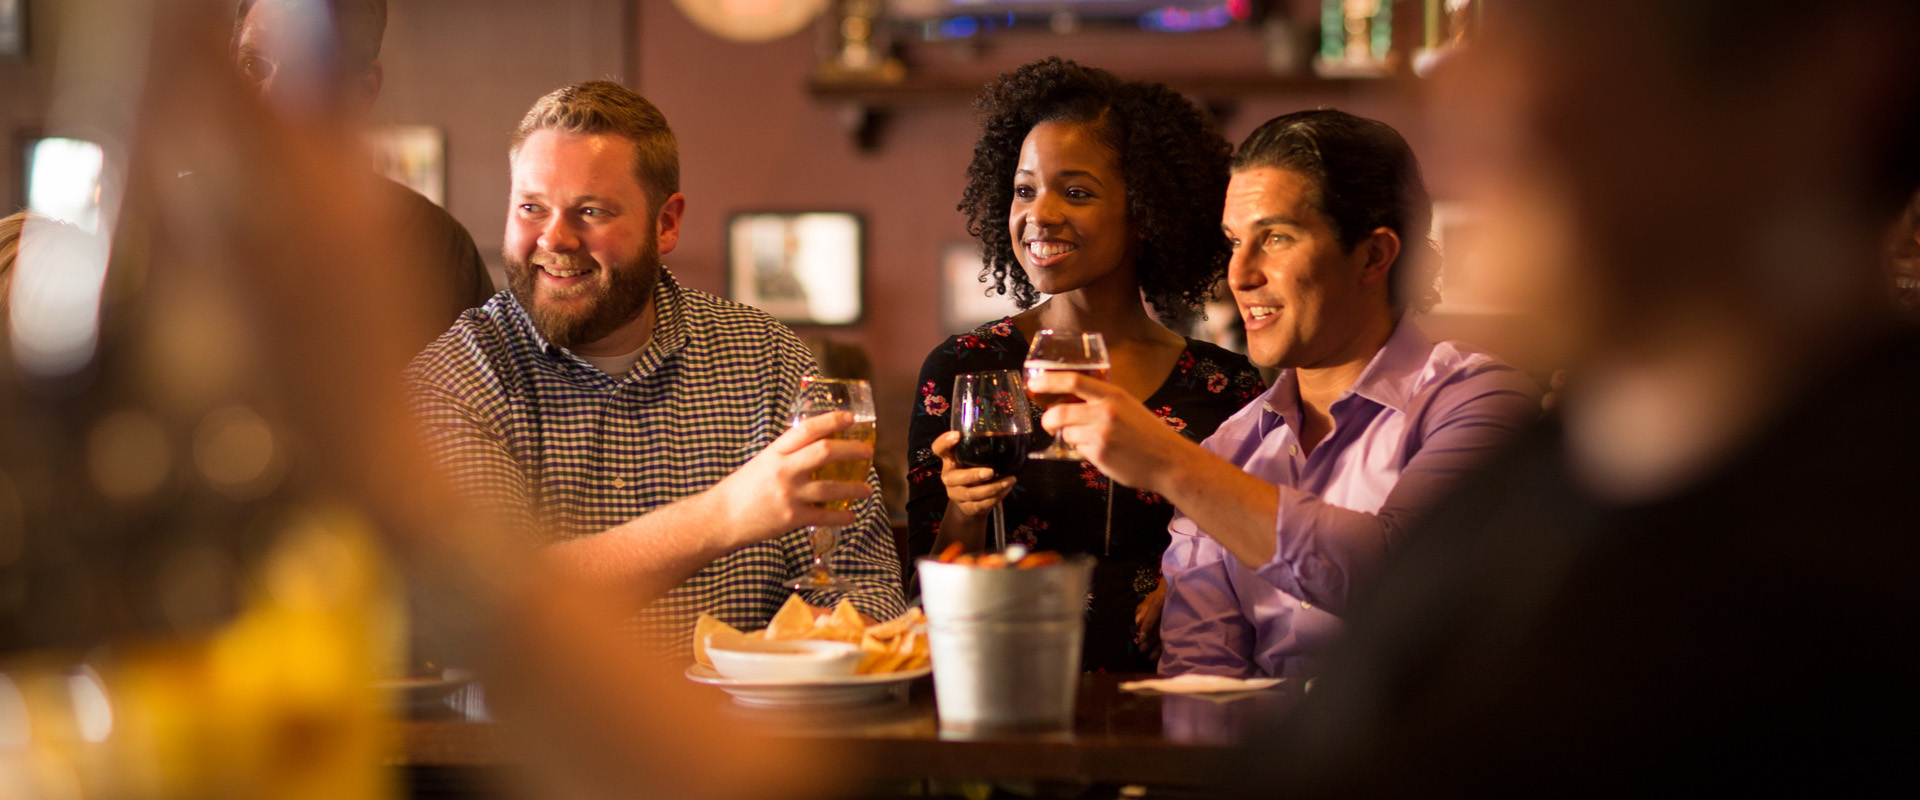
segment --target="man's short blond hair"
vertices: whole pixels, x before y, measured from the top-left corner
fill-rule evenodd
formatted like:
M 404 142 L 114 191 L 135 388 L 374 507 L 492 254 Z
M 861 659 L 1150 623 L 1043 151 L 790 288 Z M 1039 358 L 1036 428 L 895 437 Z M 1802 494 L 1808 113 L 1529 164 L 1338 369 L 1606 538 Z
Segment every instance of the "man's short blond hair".
M 635 175 L 649 202 L 651 211 L 656 212 L 668 197 L 680 191 L 680 174 L 676 137 L 660 110 L 638 93 L 611 81 L 597 80 L 574 84 L 554 91 L 540 98 L 525 115 L 513 134 L 510 147 L 510 160 L 516 158 L 526 139 L 539 130 L 555 130 L 577 134 L 609 134 L 628 139 L 635 144 Z

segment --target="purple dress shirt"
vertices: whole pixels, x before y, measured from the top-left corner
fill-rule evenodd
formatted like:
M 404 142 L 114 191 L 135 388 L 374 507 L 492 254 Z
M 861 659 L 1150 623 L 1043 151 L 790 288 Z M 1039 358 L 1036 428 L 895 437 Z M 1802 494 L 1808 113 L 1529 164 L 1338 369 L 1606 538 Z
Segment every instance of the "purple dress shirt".
M 1267 393 L 1229 419 L 1201 446 L 1280 488 L 1274 559 L 1254 569 L 1238 560 L 1182 512 L 1174 515 L 1162 572 L 1168 585 L 1162 628 L 1161 673 L 1312 677 L 1312 662 L 1340 632 L 1340 616 L 1356 593 L 1364 589 L 1415 516 L 1432 508 L 1449 487 L 1539 414 L 1538 387 L 1529 377 L 1482 352 L 1456 342 L 1432 342 L 1408 314 L 1352 386 L 1329 408 L 1334 428 L 1308 456 L 1296 435 L 1301 421 L 1295 372 L 1284 370 Z

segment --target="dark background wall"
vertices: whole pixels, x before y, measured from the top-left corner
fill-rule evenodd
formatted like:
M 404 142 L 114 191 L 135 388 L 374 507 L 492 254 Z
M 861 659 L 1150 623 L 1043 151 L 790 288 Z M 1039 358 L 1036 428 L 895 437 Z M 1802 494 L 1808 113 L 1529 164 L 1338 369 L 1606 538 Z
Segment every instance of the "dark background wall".
M 1402 130 L 1421 152 L 1426 140 L 1416 88 L 1379 82 L 1327 83 L 1275 77 L 1267 68 L 1268 42 L 1250 29 L 1171 37 L 1131 31 L 1021 34 L 956 45 L 916 45 L 905 51 L 912 85 L 931 87 L 887 108 L 874 147 L 863 150 L 847 132 L 855 110 L 845 97 L 810 94 L 806 81 L 822 49 L 823 22 L 784 40 L 760 44 L 729 43 L 696 27 L 668 0 L 392 0 L 383 57 L 387 78 L 379 115 L 390 123 L 435 125 L 446 133 L 447 203 L 497 269 L 506 207 L 508 132 L 534 99 L 552 88 L 590 78 L 612 78 L 636 87 L 663 110 L 679 134 L 688 214 L 681 243 L 666 263 L 689 286 L 726 294 L 724 221 L 739 211 L 832 209 L 858 212 L 866 222 L 865 320 L 855 326 L 799 331 L 862 345 L 874 358 L 884 448 L 903 455 L 906 412 L 921 359 L 949 332 L 940 321 L 938 263 L 943 246 L 968 240 L 956 205 L 977 127 L 970 108 L 971 90 L 998 72 L 1045 55 L 1062 55 L 1130 77 L 1164 80 L 1191 92 L 1218 113 L 1226 136 L 1236 141 L 1274 114 L 1329 105 L 1386 121 Z M 34 26 L 30 59 L 0 62 L 0 120 L 9 139 L 38 128 L 45 112 L 59 0 L 29 0 Z M 1428 326 L 1497 346 L 1505 341 L 1496 318 L 1443 316 Z M 17 152 L 0 161 L 0 185 L 18 187 Z M 1438 197 L 1447 195 L 1447 175 L 1428 164 Z M 1306 0 L 1294 18 L 1309 21 L 1317 3 Z

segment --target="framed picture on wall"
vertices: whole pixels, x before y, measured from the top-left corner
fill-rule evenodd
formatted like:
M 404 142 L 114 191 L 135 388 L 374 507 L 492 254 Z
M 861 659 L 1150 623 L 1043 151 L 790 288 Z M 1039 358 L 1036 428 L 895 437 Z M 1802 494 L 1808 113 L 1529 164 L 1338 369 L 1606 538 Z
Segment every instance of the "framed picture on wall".
M 730 298 L 766 311 L 785 324 L 796 325 L 852 325 L 863 317 L 863 222 L 852 212 L 811 211 L 807 212 L 746 212 L 734 214 L 728 221 L 726 247 Z
M 1010 295 L 991 294 L 988 285 L 979 278 L 984 264 L 977 241 L 949 242 L 942 248 L 940 259 L 942 324 L 947 333 L 959 333 L 1019 312 Z
M 444 207 L 446 202 L 445 181 L 445 136 L 438 127 L 419 125 L 391 125 L 374 128 L 366 134 L 367 146 L 374 160 L 376 170 Z

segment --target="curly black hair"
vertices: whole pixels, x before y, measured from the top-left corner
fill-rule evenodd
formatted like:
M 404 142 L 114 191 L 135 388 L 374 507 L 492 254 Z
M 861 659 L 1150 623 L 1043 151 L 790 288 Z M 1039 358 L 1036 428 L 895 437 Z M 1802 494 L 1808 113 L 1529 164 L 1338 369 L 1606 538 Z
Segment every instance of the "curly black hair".
M 1162 84 L 1122 80 L 1107 71 L 1052 57 L 1004 73 L 986 86 L 974 104 L 983 121 L 959 210 L 968 216 L 968 232 L 982 243 L 984 265 L 980 279 L 991 281 L 994 294 L 1009 293 L 1020 308 L 1031 308 L 1039 296 L 1016 259 L 1007 222 L 1018 159 L 1028 132 L 1042 122 L 1094 123 L 1097 137 L 1116 152 L 1125 186 L 1129 224 L 1142 235 L 1135 271 L 1146 298 L 1163 317 L 1179 318 L 1209 299 L 1213 285 L 1224 275 L 1230 252 L 1220 227 L 1231 149 L 1209 117 L 1188 100 Z

